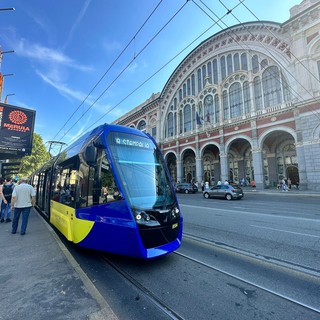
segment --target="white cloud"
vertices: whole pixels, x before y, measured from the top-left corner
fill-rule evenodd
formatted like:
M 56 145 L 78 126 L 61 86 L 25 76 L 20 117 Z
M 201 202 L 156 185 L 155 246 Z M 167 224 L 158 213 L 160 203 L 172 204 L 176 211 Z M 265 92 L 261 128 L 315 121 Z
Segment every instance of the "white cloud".
M 64 53 L 59 50 L 57 50 L 43 46 L 39 44 L 32 44 L 28 43 L 25 39 L 21 39 L 16 45 L 16 49 L 15 50 L 18 55 L 29 58 L 38 62 L 43 63 L 47 65 L 49 63 L 53 65 L 58 65 L 67 67 L 87 72 L 94 69 L 90 66 L 82 65 L 78 63 L 64 54 Z
M 72 90 L 68 88 L 67 84 L 55 81 L 55 79 L 52 79 L 38 70 L 36 70 L 36 73 L 40 76 L 42 80 L 49 84 L 56 89 L 63 95 L 74 98 L 78 100 L 82 100 L 85 98 L 85 94 L 81 93 L 82 92 Z
M 87 0 L 84 4 L 77 18 L 71 28 L 71 29 L 68 34 L 68 38 L 64 46 L 65 47 L 68 45 L 71 39 L 72 38 L 75 31 L 80 24 L 91 2 L 91 0 Z

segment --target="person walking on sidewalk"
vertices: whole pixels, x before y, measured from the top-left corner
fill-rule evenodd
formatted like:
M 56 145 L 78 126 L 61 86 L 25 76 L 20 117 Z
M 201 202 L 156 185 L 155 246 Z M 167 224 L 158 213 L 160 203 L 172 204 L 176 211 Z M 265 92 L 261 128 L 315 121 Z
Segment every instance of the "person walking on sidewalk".
M 2 187 L 0 191 L 0 198 L 2 199 L 1 206 L 1 218 L 0 222 L 3 223 L 4 221 L 7 222 L 11 222 L 11 200 L 14 187 L 14 185 L 11 177 L 7 177 L 5 182 Z
M 36 193 L 34 189 L 31 185 L 27 183 L 29 179 L 25 178 L 22 178 L 20 184 L 15 187 L 12 194 L 12 201 L 11 199 L 12 208 L 14 211 L 14 215 L 12 225 L 12 234 L 15 234 L 17 231 L 20 215 L 22 214 L 22 221 L 20 233 L 21 235 L 25 235 L 28 222 L 30 211 L 32 206 L 33 208 L 35 204 L 35 199 Z

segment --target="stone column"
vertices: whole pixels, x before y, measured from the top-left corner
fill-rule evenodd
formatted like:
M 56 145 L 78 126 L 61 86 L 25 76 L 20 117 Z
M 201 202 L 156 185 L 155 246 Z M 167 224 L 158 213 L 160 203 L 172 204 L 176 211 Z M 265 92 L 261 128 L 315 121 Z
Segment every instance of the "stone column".
M 273 153 L 267 155 L 268 166 L 269 176 L 270 187 L 276 187 L 279 181 L 277 173 L 277 168 L 276 155 Z
M 176 162 L 177 166 L 177 181 L 183 182 L 182 181 L 182 162 L 179 158 L 179 161 L 178 158 Z
M 298 162 L 299 176 L 299 189 L 302 190 L 307 190 L 308 188 L 308 182 L 307 173 L 305 156 L 304 147 L 303 145 L 296 145 L 296 150 Z
M 308 132 L 310 129 L 307 128 L 307 126 L 313 127 L 310 121 L 306 121 L 307 119 L 302 120 L 300 115 L 299 110 L 295 110 L 294 112 L 296 128 L 296 134 L 297 136 L 295 145 L 296 147 L 296 151 L 298 163 L 299 175 L 299 188 L 302 190 L 307 190 L 308 188 L 308 174 L 307 165 L 306 161 L 305 154 L 310 155 L 310 149 L 309 152 L 305 152 L 304 140 L 303 131 Z
M 199 156 L 197 157 L 196 158 L 196 177 L 199 187 L 201 182 L 201 180 L 202 182 L 204 178 L 203 177 L 203 159 Z
M 229 174 L 229 167 L 227 154 L 223 153 L 220 152 L 220 158 L 221 176 L 221 182 L 225 182 L 223 181 L 228 180 Z
M 253 164 L 254 170 L 254 178 L 256 185 L 257 189 L 264 189 L 264 182 L 263 163 L 263 154 L 261 150 L 259 149 L 252 149 Z

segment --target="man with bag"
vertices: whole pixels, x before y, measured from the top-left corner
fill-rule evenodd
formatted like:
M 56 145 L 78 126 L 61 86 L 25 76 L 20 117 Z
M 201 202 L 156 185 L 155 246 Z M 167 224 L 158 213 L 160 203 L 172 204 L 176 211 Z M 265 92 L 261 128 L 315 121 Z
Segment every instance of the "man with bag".
M 12 224 L 12 234 L 15 234 L 17 230 L 20 216 L 22 213 L 22 221 L 20 233 L 21 235 L 25 235 L 29 217 L 31 207 L 34 207 L 35 203 L 35 199 L 36 193 L 34 189 L 28 182 L 28 178 L 22 178 L 20 184 L 15 187 L 12 194 L 12 208 L 14 211 L 14 216 Z

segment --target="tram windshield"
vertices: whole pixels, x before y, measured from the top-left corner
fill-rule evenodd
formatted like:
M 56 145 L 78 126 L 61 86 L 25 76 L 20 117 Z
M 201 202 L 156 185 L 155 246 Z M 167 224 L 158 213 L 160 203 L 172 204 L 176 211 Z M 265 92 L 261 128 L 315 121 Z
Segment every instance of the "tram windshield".
M 113 163 L 118 174 L 125 191 L 127 200 L 129 201 L 132 207 L 141 209 L 152 208 L 164 208 L 169 205 L 173 204 L 175 200 L 172 185 L 165 169 L 165 165 L 160 151 L 151 139 L 143 137 L 124 133 L 112 132 L 107 137 Z

